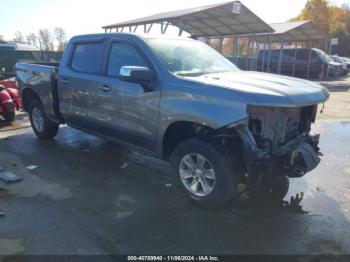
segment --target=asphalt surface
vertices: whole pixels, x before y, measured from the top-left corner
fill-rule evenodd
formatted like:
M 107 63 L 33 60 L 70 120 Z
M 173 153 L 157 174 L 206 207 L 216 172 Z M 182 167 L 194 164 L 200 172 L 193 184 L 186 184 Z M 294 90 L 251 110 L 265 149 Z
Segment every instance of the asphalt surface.
M 286 199 L 289 203 L 275 205 L 252 202 L 243 197 L 218 210 L 207 210 L 196 207 L 186 199 L 170 174 L 166 164 L 138 153 L 128 151 L 98 138 L 64 126 L 54 141 L 39 141 L 32 132 L 25 114 L 20 114 L 16 123 L 9 127 L 0 121 L 0 165 L 21 176 L 23 181 L 12 184 L 0 183 L 0 210 L 6 214 L 0 217 L 0 255 L 23 254 L 67 254 L 217 254 L 256 254 L 309 255 L 322 254 L 333 255 L 350 254 L 350 120 L 319 119 L 313 130 L 322 134 L 320 147 L 323 154 L 321 165 L 303 178 L 292 179 L 289 193 Z M 299 205 L 290 204 L 290 197 L 305 194 Z M 33 165 L 38 166 L 32 170 L 25 168 Z
M 321 84 L 325 85 L 329 90 L 331 92 L 331 96 L 329 100 L 326 104 L 326 109 L 323 114 L 319 115 L 319 119 L 333 119 L 341 120 L 350 118 L 350 74 L 346 77 L 339 77 L 335 80 L 331 81 L 321 82 Z

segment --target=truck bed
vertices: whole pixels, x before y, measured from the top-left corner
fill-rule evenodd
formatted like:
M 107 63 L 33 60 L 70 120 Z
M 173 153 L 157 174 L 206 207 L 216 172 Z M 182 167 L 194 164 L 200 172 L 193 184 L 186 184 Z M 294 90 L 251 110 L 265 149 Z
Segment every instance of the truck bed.
M 47 74 L 51 75 L 52 74 L 57 74 L 58 72 L 59 67 L 59 63 L 16 63 L 16 64 L 15 68 L 17 73 L 24 73 L 29 72 L 32 74 L 37 74 L 35 73 L 43 74 L 47 75 Z M 17 74 L 17 78 L 19 77 Z

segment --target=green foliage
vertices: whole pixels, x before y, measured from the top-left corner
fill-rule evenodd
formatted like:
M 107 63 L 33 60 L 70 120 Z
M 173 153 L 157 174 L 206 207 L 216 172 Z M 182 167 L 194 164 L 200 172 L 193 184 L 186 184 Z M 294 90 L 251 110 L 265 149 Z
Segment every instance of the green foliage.
M 330 12 L 328 2 L 325 0 L 309 0 L 299 16 L 298 15 L 298 20 L 311 20 L 324 32 L 328 33 L 330 29 Z
M 349 57 L 350 55 L 350 34 L 348 34 L 346 29 L 346 25 L 340 23 L 339 25 L 334 28 L 331 34 L 332 37 L 334 38 L 338 38 L 339 40 L 339 44 L 333 47 L 333 49 L 332 53 L 341 56 L 345 56 Z
M 321 30 L 332 38 L 339 38 L 339 45 L 334 47 L 333 53 L 343 56 L 350 56 L 350 10 L 349 5 L 345 5 L 345 4 L 341 7 L 330 5 L 327 0 L 309 0 L 299 16 L 292 20 L 297 21 L 310 20 L 314 22 Z

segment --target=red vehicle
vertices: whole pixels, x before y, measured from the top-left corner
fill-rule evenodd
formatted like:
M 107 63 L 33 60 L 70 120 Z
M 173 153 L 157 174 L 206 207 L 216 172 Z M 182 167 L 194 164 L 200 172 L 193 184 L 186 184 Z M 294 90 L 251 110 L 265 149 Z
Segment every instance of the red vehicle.
M 0 115 L 5 121 L 10 123 L 14 121 L 15 119 L 16 110 L 19 110 L 22 106 L 22 102 L 20 93 L 17 87 L 16 81 L 13 77 L 13 79 L 9 79 L 0 81 Z

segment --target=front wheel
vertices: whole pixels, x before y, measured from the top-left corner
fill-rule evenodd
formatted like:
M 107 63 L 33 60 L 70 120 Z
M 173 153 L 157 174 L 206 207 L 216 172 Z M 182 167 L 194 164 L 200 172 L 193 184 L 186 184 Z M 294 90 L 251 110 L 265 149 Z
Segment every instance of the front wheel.
M 192 139 L 183 142 L 177 146 L 170 160 L 170 163 L 173 171 L 178 178 L 179 183 L 188 197 L 196 203 L 207 208 L 215 208 L 224 205 L 230 198 L 234 192 L 237 184 L 236 181 L 235 171 L 232 164 L 233 160 L 219 152 L 215 147 L 208 143 L 196 139 Z
M 59 124 L 53 122 L 47 118 L 45 114 L 42 106 L 40 102 L 36 100 L 31 103 L 29 114 L 30 119 L 32 127 L 34 132 L 40 139 L 47 140 L 54 138 L 57 135 L 59 127 Z

